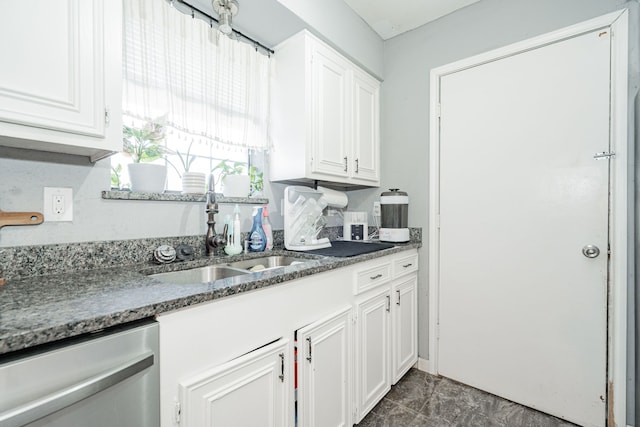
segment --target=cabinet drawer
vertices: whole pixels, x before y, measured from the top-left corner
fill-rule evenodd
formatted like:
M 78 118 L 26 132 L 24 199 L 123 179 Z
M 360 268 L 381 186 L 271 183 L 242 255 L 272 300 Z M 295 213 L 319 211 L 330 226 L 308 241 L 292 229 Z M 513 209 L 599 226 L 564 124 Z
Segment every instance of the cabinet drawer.
M 408 273 L 413 272 L 418 270 L 418 253 L 413 253 L 413 254 L 394 260 L 393 265 L 393 277 L 396 278 Z
M 389 262 L 370 268 L 361 270 L 355 272 L 356 277 L 355 284 L 354 294 L 357 295 L 371 289 L 388 282 L 391 277 L 391 266 Z

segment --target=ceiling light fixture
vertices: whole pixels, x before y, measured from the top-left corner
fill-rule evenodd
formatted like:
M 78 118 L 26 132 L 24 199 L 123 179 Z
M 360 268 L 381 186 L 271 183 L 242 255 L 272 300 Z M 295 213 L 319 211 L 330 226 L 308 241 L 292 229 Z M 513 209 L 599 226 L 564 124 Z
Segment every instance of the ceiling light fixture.
M 212 0 L 212 4 L 214 11 L 219 15 L 218 24 L 218 30 L 224 34 L 228 35 L 232 33 L 232 18 L 238 13 L 239 5 L 237 0 Z

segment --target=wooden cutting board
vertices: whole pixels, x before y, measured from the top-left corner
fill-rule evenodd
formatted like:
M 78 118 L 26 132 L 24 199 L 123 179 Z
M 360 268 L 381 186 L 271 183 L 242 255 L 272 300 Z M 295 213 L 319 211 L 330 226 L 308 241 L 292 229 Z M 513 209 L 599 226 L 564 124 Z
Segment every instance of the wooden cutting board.
M 7 212 L 0 210 L 0 228 L 9 225 L 37 225 L 43 223 L 43 215 L 38 212 Z

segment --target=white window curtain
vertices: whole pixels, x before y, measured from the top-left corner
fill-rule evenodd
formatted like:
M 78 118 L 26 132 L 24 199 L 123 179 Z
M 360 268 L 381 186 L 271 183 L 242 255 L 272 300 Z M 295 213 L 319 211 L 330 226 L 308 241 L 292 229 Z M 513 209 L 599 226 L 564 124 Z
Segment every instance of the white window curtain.
M 177 10 L 165 0 L 125 0 L 124 5 L 123 76 L 123 114 L 133 119 L 160 122 L 167 126 L 168 131 L 178 133 L 178 137 L 190 142 L 205 142 L 246 149 L 268 150 L 270 146 L 268 128 L 269 120 L 270 72 L 269 57 L 248 44 L 225 36 L 205 22 Z

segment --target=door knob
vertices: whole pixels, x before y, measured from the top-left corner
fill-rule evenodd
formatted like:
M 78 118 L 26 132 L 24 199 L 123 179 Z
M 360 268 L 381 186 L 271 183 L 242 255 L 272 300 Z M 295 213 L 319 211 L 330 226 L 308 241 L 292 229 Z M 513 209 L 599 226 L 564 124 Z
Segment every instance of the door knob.
M 592 258 L 597 258 L 600 253 L 600 251 L 598 247 L 594 245 L 587 245 L 582 248 L 582 252 L 585 257 Z

